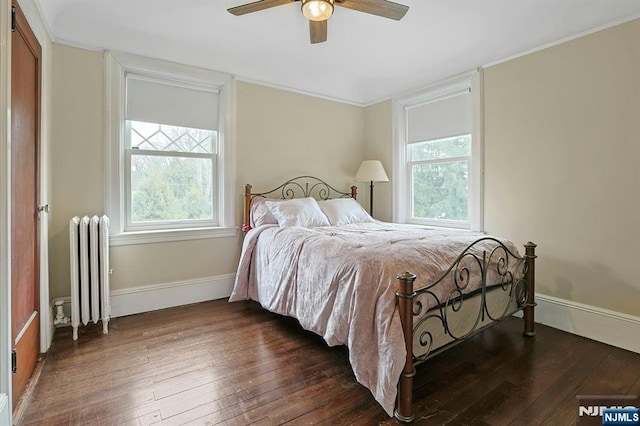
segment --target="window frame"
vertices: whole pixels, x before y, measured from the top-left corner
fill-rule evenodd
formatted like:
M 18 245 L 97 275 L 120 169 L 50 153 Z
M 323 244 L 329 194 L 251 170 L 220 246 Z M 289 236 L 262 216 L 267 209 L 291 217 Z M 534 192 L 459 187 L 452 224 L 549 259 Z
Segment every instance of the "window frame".
M 235 183 L 235 137 L 234 133 L 235 107 L 234 103 L 235 79 L 230 75 L 209 70 L 120 52 L 105 51 L 105 120 L 106 124 L 105 141 L 105 212 L 110 218 L 110 244 L 113 246 L 236 236 L 238 229 L 235 223 L 235 204 L 233 194 Z M 218 195 L 214 201 L 216 208 L 217 225 L 211 227 L 211 223 L 171 224 L 143 227 L 132 227 L 128 225 L 127 210 L 130 196 L 127 181 L 130 170 L 125 163 L 129 158 L 126 142 L 125 126 L 126 78 L 127 73 L 175 82 L 177 84 L 198 85 L 218 92 L 219 99 L 217 139 L 218 147 L 213 166 L 216 177 L 213 182 L 213 192 Z
M 393 147 L 393 205 L 392 218 L 394 222 L 403 223 L 410 223 L 440 227 L 465 229 L 483 232 L 483 129 L 482 123 L 483 111 L 483 73 L 481 68 L 443 81 L 399 97 L 392 99 Z M 412 218 L 413 197 L 412 166 L 409 161 L 408 126 L 408 109 L 430 102 L 447 98 L 470 90 L 472 98 L 472 106 L 471 155 L 468 165 L 468 222 L 440 219 Z M 442 161 L 453 161 L 451 158 Z

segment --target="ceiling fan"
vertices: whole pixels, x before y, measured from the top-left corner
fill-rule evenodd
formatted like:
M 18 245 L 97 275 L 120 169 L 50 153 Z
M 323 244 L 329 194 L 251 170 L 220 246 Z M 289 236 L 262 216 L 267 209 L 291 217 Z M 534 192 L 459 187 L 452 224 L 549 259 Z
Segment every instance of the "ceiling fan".
M 312 44 L 323 42 L 327 40 L 327 20 L 333 13 L 335 5 L 354 10 L 396 20 L 401 20 L 410 7 L 387 0 L 261 0 L 227 9 L 229 12 L 237 16 L 246 14 L 294 2 L 301 1 L 301 7 L 303 15 L 309 20 L 310 40 Z

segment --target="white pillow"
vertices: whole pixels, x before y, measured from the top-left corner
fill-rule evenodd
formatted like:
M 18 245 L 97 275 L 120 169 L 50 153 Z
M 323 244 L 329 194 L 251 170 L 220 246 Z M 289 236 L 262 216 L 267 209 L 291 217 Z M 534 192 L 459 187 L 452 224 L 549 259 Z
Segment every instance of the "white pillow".
M 329 226 L 330 224 L 326 217 L 318 205 L 314 198 L 306 198 L 290 199 L 282 201 L 265 201 L 266 206 L 269 208 L 273 216 L 277 221 L 280 227 L 286 227 L 299 226 L 304 227 Z
M 278 224 L 277 220 L 273 216 L 270 210 L 265 203 L 268 200 L 265 198 L 257 197 L 252 199 L 251 203 L 250 212 L 250 224 L 252 228 L 267 224 Z M 276 202 L 281 202 L 281 200 L 269 200 Z
M 323 200 L 318 202 L 321 209 L 329 220 L 332 225 L 337 226 L 355 223 L 359 223 L 374 222 L 373 218 L 371 217 L 357 201 L 352 198 L 341 198 L 337 199 Z

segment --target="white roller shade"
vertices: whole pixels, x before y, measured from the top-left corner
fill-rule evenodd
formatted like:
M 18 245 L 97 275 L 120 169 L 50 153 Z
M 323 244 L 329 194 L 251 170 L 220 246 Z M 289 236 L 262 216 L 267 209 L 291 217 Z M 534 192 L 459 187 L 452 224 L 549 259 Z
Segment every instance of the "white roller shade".
M 126 78 L 126 107 L 125 118 L 128 120 L 155 123 L 200 129 L 217 130 L 218 124 L 218 107 L 219 97 L 216 90 L 180 84 L 128 74 Z
M 407 107 L 407 125 L 408 143 L 414 143 L 445 138 L 471 133 L 472 127 L 472 97 L 470 91 L 467 90 L 447 96 L 415 106 Z

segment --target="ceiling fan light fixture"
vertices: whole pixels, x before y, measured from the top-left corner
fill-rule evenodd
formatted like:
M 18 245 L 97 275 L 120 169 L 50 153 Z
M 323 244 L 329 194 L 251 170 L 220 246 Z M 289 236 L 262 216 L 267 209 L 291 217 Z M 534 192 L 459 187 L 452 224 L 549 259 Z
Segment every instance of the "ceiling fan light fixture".
M 309 20 L 314 21 L 324 21 L 328 19 L 333 14 L 334 6 L 334 0 L 302 0 L 302 12 L 305 17 Z

